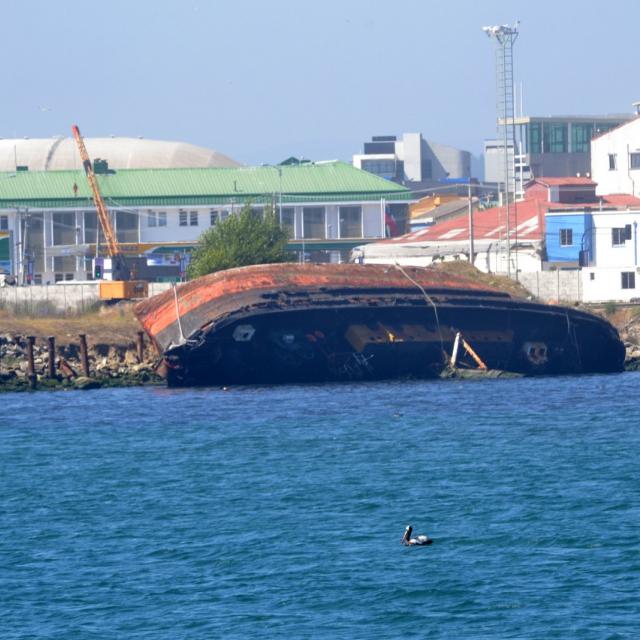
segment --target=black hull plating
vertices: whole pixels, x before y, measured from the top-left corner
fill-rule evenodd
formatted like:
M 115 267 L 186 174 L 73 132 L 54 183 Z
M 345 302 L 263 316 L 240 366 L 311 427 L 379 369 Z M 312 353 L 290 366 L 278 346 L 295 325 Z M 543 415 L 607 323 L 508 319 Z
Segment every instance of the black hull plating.
M 600 318 L 574 310 L 507 299 L 450 299 L 437 303 L 437 312 L 423 300 L 404 305 L 380 306 L 343 306 L 271 311 L 248 310 L 246 314 L 234 314 L 225 324 L 204 330 L 184 344 L 166 353 L 167 379 L 170 386 L 199 385 L 263 384 L 389 379 L 405 377 L 429 378 L 438 376 L 451 356 L 456 333 L 460 333 L 489 368 L 531 375 L 618 372 L 624 363 L 624 348 L 615 330 Z M 460 366 L 476 366 L 470 356 L 461 351 Z

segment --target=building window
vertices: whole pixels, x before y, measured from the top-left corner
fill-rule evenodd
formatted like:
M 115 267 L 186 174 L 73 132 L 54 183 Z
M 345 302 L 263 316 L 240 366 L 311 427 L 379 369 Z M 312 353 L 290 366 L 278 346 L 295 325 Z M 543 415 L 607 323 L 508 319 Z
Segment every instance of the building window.
M 362 160 L 361 165 L 362 170 L 384 177 L 395 177 L 396 173 L 396 162 L 392 159 L 387 160 L 385 159 L 378 159 L 374 160 L 370 159 L 371 160 Z
M 622 289 L 635 289 L 635 274 L 632 270 L 631 272 L 621 272 L 621 279 Z
M 560 229 L 560 246 L 566 247 L 567 246 L 572 246 L 573 243 L 572 238 L 572 229 Z
M 167 225 L 167 216 L 166 212 L 158 212 L 157 216 L 158 226 L 161 227 L 166 227 Z
M 567 153 L 567 147 L 568 138 L 567 133 L 568 127 L 566 123 L 545 123 L 543 131 L 544 143 L 544 149 L 545 153 Z
M 623 246 L 626 240 L 631 240 L 631 225 L 625 225 L 625 227 L 617 228 L 612 228 L 612 246 Z
M 593 128 L 591 124 L 572 124 L 572 152 L 577 153 L 588 153 L 590 150 L 590 142 L 592 135 L 592 130 Z
M 609 170 L 614 172 L 617 168 L 617 158 L 616 154 L 608 154 L 609 166 Z
M 188 219 L 187 212 L 180 209 L 179 214 L 179 226 L 188 226 Z
M 630 153 L 630 157 L 629 162 L 630 169 L 640 169 L 640 153 L 638 152 L 633 152 L 635 153 Z
M 291 239 L 295 237 L 295 211 L 294 207 L 282 207 L 281 210 L 281 227 L 287 232 L 287 236 Z
M 218 223 L 219 217 L 218 212 L 214 210 L 210 210 L 210 225 L 213 226 Z
M 303 207 L 303 238 L 310 238 L 323 239 L 326 237 L 325 226 L 325 207 Z
M 536 154 L 542 153 L 542 148 L 541 123 L 531 123 L 529 126 L 529 141 L 529 153 Z
M 8 230 L 8 216 L 6 215 L 0 215 L 0 230 L 4 231 Z
M 590 280 L 593 281 L 595 280 L 595 272 L 590 272 Z
M 196 211 L 191 211 L 189 217 L 189 222 L 190 226 L 198 226 L 199 222 L 198 221 L 198 212 Z
M 115 214 L 115 226 L 117 241 L 125 243 L 137 243 L 139 240 L 139 229 L 138 227 L 139 217 L 136 212 L 124 211 L 117 211 Z
M 157 219 L 156 212 L 150 211 L 148 211 L 147 216 L 147 226 L 150 227 L 156 227 L 157 225 Z
M 340 238 L 362 238 L 362 208 L 359 206 L 343 206 L 339 208 Z

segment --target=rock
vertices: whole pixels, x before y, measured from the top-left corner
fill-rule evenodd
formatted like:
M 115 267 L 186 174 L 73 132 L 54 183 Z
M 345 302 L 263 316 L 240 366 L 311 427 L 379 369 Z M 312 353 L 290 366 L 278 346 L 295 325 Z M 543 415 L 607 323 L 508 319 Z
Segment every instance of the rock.
M 76 389 L 85 390 L 98 389 L 103 385 L 100 381 L 83 376 L 81 376 L 74 380 L 74 385 Z

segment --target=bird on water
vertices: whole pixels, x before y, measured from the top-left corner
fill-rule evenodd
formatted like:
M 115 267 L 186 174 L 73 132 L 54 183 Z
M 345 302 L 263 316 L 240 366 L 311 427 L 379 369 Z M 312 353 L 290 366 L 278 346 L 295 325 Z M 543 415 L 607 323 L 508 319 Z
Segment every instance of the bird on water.
M 408 546 L 421 546 L 433 544 L 433 540 L 426 535 L 419 535 L 414 538 L 411 538 L 413 527 L 410 525 L 408 525 L 405 530 L 405 531 L 401 540 L 401 544 Z

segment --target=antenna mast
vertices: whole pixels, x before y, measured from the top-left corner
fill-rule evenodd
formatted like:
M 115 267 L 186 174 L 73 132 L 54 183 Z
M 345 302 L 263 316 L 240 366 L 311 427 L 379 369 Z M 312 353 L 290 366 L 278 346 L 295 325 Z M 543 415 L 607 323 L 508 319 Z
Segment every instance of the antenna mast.
M 513 46 L 519 34 L 519 21 L 512 26 L 504 25 L 483 27 L 483 31 L 495 42 L 497 102 L 497 130 L 503 144 L 504 174 L 504 199 L 506 215 L 507 266 L 507 275 L 511 277 L 511 229 L 509 192 L 513 194 L 515 208 L 516 185 L 515 180 L 515 121 L 513 59 Z

